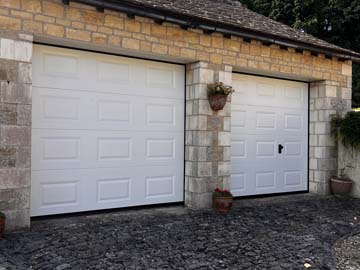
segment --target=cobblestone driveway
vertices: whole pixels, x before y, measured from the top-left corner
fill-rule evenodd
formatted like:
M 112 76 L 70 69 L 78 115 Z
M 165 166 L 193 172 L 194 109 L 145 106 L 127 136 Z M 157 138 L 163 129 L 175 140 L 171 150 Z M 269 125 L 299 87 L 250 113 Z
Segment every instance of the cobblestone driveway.
M 306 262 L 313 266 L 309 269 L 335 269 L 335 260 L 332 254 L 332 246 L 337 239 L 351 233 L 360 232 L 360 200 L 329 197 L 319 197 L 311 195 L 295 195 L 290 197 L 250 201 L 237 201 L 235 209 L 228 215 L 217 214 L 212 211 L 192 211 L 182 207 L 125 211 L 115 213 L 32 222 L 32 231 L 7 235 L 6 240 L 0 240 L 0 269 L 25 269 L 32 265 L 32 269 L 275 269 L 303 269 Z

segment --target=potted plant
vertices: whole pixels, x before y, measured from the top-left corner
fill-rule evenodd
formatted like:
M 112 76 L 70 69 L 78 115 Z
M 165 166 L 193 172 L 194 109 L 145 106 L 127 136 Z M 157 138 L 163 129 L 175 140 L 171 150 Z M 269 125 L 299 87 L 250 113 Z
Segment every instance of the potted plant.
M 0 239 L 3 238 L 4 233 L 5 229 L 5 225 L 6 217 L 4 213 L 0 212 Z
M 350 193 L 351 192 L 353 183 L 351 179 L 347 177 L 348 176 L 344 173 L 345 169 L 346 168 L 342 168 L 340 171 L 342 172 L 337 176 L 332 176 L 330 180 L 330 187 L 333 194 L 341 195 L 345 195 Z
M 224 84 L 225 83 L 219 82 L 215 82 L 217 83 L 208 84 L 207 89 L 208 87 L 208 98 L 210 106 L 214 111 L 218 111 L 223 109 L 227 101 L 227 99 L 228 95 L 232 94 L 234 91 L 232 87 Z
M 360 113 L 353 111 L 349 112 L 343 117 L 338 113 L 332 116 L 331 123 L 331 133 L 334 138 L 338 144 L 342 144 L 348 151 L 360 151 Z M 345 165 L 347 166 L 339 170 L 340 173 L 336 176 L 331 177 L 330 181 L 330 185 L 331 191 L 335 194 L 348 194 L 352 191 L 353 182 L 350 178 L 346 176 L 345 171 L 346 167 L 350 167 L 352 166 Z
M 230 211 L 232 206 L 233 198 L 231 192 L 225 189 L 223 190 L 219 188 L 216 188 L 213 193 L 213 208 L 219 212 L 226 213 Z

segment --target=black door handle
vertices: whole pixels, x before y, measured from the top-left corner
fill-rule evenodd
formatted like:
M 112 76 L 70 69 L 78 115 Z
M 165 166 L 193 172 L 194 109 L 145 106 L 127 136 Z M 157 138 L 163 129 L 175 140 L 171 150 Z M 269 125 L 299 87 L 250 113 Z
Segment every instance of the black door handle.
M 278 153 L 281 154 L 284 147 L 283 145 L 279 144 L 278 147 Z

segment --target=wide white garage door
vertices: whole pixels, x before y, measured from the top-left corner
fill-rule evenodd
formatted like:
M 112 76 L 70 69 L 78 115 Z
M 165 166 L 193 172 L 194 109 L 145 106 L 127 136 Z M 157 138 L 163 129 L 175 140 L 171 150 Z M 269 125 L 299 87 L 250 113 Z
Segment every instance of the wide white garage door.
M 306 83 L 237 74 L 233 74 L 233 84 L 236 92 L 232 97 L 232 162 L 231 191 L 237 196 L 303 191 L 307 190 L 308 185 L 308 87 Z
M 183 201 L 184 123 L 184 70 L 183 66 L 80 51 L 43 46 L 35 46 L 33 64 L 32 163 L 31 208 L 32 216 L 151 204 Z

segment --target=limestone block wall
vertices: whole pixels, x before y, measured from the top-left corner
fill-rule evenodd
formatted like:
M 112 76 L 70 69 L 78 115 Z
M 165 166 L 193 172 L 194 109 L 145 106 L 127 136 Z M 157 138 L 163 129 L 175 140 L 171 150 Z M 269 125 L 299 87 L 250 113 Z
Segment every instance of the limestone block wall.
M 309 165 L 310 191 L 321 194 L 328 194 L 329 190 L 328 178 L 337 170 L 337 150 L 329 132 L 329 115 L 336 111 L 344 112 L 350 109 L 351 99 L 352 63 L 339 58 L 274 45 L 264 44 L 256 40 L 249 40 L 236 36 L 224 36 L 219 33 L 206 33 L 198 29 L 182 29 L 177 25 L 167 23 L 159 24 L 150 19 L 142 17 L 129 18 L 126 14 L 108 10 L 98 13 L 94 7 L 71 2 L 65 6 L 61 0 L 0 0 L 0 197 L 0 211 L 5 211 L 9 217 L 8 224 L 11 228 L 29 226 L 30 189 L 31 111 L 31 63 L 32 41 L 78 48 L 82 48 L 125 55 L 132 55 L 187 64 L 186 109 L 186 151 L 185 204 L 194 207 L 210 206 L 211 192 L 216 186 L 228 188 L 230 183 L 230 131 L 231 115 L 230 100 L 223 111 L 216 113 L 210 111 L 206 94 L 206 84 L 218 80 L 231 85 L 231 70 L 294 79 L 311 82 L 310 91 L 310 160 Z
M 332 175 L 336 174 L 337 168 L 337 151 L 336 144 L 330 133 L 330 127 L 331 115 L 337 113 L 335 112 L 343 113 L 351 110 L 351 90 L 344 89 L 340 86 L 326 81 L 316 82 L 310 84 L 310 94 L 309 141 L 309 169 L 310 191 L 320 194 L 329 194 L 330 190 L 329 184 L 329 180 Z
M 29 207 L 30 209 L 30 185 L 31 171 L 30 167 L 31 157 L 31 67 L 32 45 L 32 36 L 25 35 L 20 33 L 0 33 L 0 143 L 0 211 L 4 212 L 7 216 L 7 228 L 11 230 L 19 227 L 28 226 L 30 222 Z
M 204 62 L 198 62 L 187 66 L 186 82 L 186 121 L 185 164 L 185 204 L 191 207 L 198 208 L 211 207 L 212 193 L 216 187 L 229 189 L 230 186 L 231 132 L 230 122 L 231 118 L 231 97 L 228 97 L 228 101 L 223 110 L 216 112 L 212 111 L 209 104 L 207 96 L 207 84 L 220 81 L 231 86 L 232 78 L 232 70 L 231 66 L 217 65 Z
M 358 151 L 346 148 L 341 144 L 339 144 L 338 155 L 339 153 L 338 162 L 338 167 L 339 171 L 344 168 L 345 170 L 345 174 L 350 177 L 353 181 L 353 185 L 352 196 L 359 198 L 360 198 L 360 151 Z

